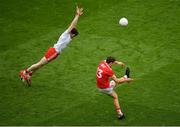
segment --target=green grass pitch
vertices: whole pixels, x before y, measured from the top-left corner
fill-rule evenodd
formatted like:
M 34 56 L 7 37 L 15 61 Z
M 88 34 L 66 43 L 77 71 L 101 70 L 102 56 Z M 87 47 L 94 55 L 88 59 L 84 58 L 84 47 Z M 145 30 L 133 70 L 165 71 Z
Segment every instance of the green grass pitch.
M 41 0 L 1 0 L 0 5 L 0 125 L 109 125 L 113 126 L 124 125 L 180 125 L 180 33 L 180 0 Z M 116 90 L 118 94 L 122 110 L 126 114 L 126 118 L 120 121 L 116 119 L 116 115 L 113 104 L 113 100 L 109 97 L 102 94 L 96 89 L 95 76 L 96 71 L 99 61 L 105 59 L 109 54 L 124 62 L 131 68 L 132 75 L 135 79 L 134 83 L 121 85 Z M 84 14 L 80 19 L 78 23 L 78 29 L 80 33 L 56 60 L 44 67 L 33 75 L 32 87 L 27 87 L 23 86 L 18 76 L 20 70 L 38 61 L 44 54 L 46 50 L 56 42 L 59 36 L 67 27 L 71 21 L 75 13 L 75 6 L 78 2 L 84 9 Z M 129 23 L 127 27 L 122 27 L 117 23 L 121 17 L 128 17 Z M 124 72 L 124 68 L 116 66 L 112 68 L 118 76 L 122 76 Z

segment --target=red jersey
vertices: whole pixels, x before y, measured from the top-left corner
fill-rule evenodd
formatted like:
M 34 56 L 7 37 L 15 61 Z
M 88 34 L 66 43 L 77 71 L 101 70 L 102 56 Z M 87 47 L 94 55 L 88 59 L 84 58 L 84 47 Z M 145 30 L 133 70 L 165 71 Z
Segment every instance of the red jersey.
M 105 61 L 102 61 L 98 66 L 96 74 L 96 79 L 97 87 L 99 88 L 106 89 L 104 88 L 109 88 L 110 87 L 110 83 L 109 78 L 113 76 L 114 74 L 114 72 L 113 71 Z

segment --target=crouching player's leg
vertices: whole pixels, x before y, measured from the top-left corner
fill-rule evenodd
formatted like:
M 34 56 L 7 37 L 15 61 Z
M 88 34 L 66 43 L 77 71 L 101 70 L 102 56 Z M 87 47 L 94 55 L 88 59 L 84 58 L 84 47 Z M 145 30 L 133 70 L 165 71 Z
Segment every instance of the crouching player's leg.
M 114 91 L 114 88 L 118 86 L 120 84 L 124 84 L 122 83 L 128 82 L 128 83 L 134 80 L 131 78 L 130 77 L 130 69 L 128 68 L 126 68 L 126 71 L 124 76 L 120 78 L 117 78 L 114 74 L 112 77 L 113 80 L 110 82 L 110 86 L 113 87 L 113 90 L 109 92 L 109 95 L 114 98 L 114 104 L 118 115 L 118 119 L 120 119 L 124 118 L 124 115 L 121 111 L 120 105 L 119 102 L 117 93 Z
M 56 57 L 60 54 L 54 49 L 56 48 L 51 48 L 53 47 L 49 48 L 45 54 L 45 56 L 38 62 L 32 65 L 28 68 L 24 70 L 20 71 L 20 76 L 22 81 L 26 81 L 29 86 L 31 85 L 31 77 L 33 73 L 42 67 L 49 62 L 56 58 L 58 58 Z

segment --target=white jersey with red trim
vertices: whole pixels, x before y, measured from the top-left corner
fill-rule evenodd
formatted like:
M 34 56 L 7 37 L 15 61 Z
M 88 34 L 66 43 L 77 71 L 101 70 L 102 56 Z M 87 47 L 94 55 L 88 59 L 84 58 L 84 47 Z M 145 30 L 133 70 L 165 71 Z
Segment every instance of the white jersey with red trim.
M 72 40 L 70 35 L 67 29 L 64 33 L 62 33 L 58 40 L 56 44 L 54 44 L 54 47 L 58 53 L 62 52 L 63 49 L 67 47 L 67 46 L 71 41 Z

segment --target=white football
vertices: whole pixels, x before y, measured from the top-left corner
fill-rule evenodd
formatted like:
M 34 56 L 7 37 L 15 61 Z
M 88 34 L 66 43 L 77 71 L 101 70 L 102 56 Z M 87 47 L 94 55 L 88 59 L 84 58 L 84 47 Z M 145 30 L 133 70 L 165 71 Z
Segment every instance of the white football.
M 123 26 L 127 26 L 128 25 L 128 21 L 127 18 L 124 17 L 119 20 L 119 24 Z

